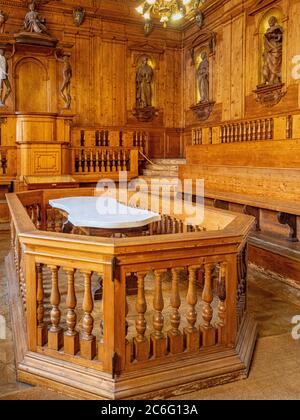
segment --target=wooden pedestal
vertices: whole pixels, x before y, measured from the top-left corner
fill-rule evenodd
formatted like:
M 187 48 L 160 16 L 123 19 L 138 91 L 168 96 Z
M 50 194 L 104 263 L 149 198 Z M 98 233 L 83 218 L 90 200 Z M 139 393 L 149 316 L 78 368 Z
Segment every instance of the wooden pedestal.
M 96 339 L 94 336 L 93 339 L 89 340 L 80 340 L 80 351 L 81 357 L 86 358 L 84 359 L 92 360 L 96 355 Z
M 76 355 L 79 351 L 80 350 L 79 339 L 79 335 L 77 332 L 76 334 L 71 336 L 66 334 L 65 333 L 64 340 L 64 353 L 72 355 Z
M 49 330 L 48 333 L 48 348 L 54 350 L 58 351 L 59 350 L 63 347 L 63 330 L 61 329 L 57 330 L 59 331 L 54 332 Z
M 151 353 L 155 359 L 166 355 L 167 347 L 167 341 L 166 337 L 160 338 L 158 338 L 153 335 L 151 335 Z
M 139 361 L 144 361 L 148 359 L 149 357 L 150 349 L 150 345 L 148 340 L 146 338 L 145 340 L 141 342 L 134 339 L 134 355 L 136 360 Z
M 175 354 L 182 353 L 184 348 L 184 338 L 182 334 L 174 335 L 173 336 L 172 332 L 168 332 L 168 348 L 170 352 L 170 353 Z
M 187 329 L 185 329 L 184 332 L 184 337 L 186 345 L 187 351 L 189 352 L 193 352 L 198 350 L 200 346 L 200 333 L 197 329 L 193 331 L 192 332 Z

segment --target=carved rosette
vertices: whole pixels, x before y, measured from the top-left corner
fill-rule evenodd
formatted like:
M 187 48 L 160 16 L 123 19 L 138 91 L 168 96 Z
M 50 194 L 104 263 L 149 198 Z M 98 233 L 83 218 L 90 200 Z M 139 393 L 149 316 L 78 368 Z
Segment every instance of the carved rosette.
M 201 121 L 204 121 L 208 119 L 212 113 L 215 102 L 208 101 L 206 102 L 201 102 L 189 108 L 194 112 L 194 113 L 197 118 Z
M 279 83 L 281 84 L 261 85 L 257 86 L 257 88 L 254 92 L 256 96 L 256 101 L 260 103 L 262 105 L 268 107 L 272 107 L 279 103 L 286 93 L 283 89 L 284 85 L 283 83 Z
M 155 116 L 159 115 L 158 114 L 158 110 L 156 108 L 152 107 L 146 107 L 144 108 L 134 108 L 132 112 L 135 117 L 136 117 L 138 121 L 143 122 L 150 122 L 154 120 Z

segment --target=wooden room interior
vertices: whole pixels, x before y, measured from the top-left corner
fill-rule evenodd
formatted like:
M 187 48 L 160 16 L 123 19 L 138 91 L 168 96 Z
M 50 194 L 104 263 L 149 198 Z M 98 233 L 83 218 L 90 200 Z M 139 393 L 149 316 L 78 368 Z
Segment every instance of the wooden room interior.
M 0 382 L 0 399 L 255 399 L 300 398 L 300 376 L 297 364 L 300 354 L 295 317 L 300 317 L 300 0 L 168 0 L 13 0 L 0 2 Z M 140 183 L 138 202 L 129 206 L 137 213 L 149 216 L 154 195 L 157 217 L 138 227 L 107 228 L 100 224 L 75 223 L 70 210 L 58 206 L 65 199 L 77 206 L 77 217 L 89 219 L 84 207 L 99 201 L 99 181 L 109 179 L 117 183 L 118 201 L 122 204 L 120 176 L 126 175 L 129 199 L 134 198 L 134 186 Z M 174 207 L 184 199 L 204 205 L 202 218 L 191 221 L 187 207 L 178 217 Z M 168 187 L 171 191 L 171 208 L 162 205 Z M 204 190 L 198 188 L 200 179 L 204 181 Z M 191 187 L 186 194 L 185 180 Z

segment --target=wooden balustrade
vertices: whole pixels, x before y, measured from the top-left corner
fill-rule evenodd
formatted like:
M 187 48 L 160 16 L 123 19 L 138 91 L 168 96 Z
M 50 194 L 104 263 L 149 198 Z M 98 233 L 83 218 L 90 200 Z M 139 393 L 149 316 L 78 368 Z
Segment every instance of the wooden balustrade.
M 87 395 L 97 395 L 112 398 L 116 391 L 110 387 L 113 380 L 122 380 L 124 372 L 141 377 L 139 384 L 145 384 L 154 390 L 157 385 L 144 375 L 151 369 L 152 374 L 157 374 L 171 362 L 170 374 L 180 368 L 185 372 L 184 361 L 187 357 L 194 372 L 208 360 L 217 359 L 222 371 L 222 360 L 228 365 L 228 358 L 232 357 L 232 370 L 241 369 L 235 342 L 245 338 L 246 331 L 239 329 L 254 327 L 250 322 L 245 323 L 245 253 L 241 253 L 242 244 L 251 228 L 254 218 L 241 214 L 231 221 L 229 230 L 207 232 L 180 226 L 165 215 L 152 237 L 140 237 L 138 241 L 130 238 L 107 238 L 60 234 L 49 217 L 48 200 L 62 195 L 68 195 L 67 191 L 50 190 L 41 192 L 24 192 L 7 196 L 11 215 L 15 281 L 20 285 L 26 284 L 26 289 L 21 296 L 26 305 L 26 334 L 27 347 L 23 350 L 26 357 L 18 362 L 18 377 L 25 382 L 39 383 L 40 377 L 59 388 L 66 386 L 75 389 L 75 395 L 82 388 Z M 102 302 L 94 301 L 93 292 L 99 281 L 99 275 L 102 279 Z M 129 295 L 127 286 L 129 276 L 137 281 L 137 293 Z M 92 195 L 93 189 L 81 189 L 70 193 L 70 197 L 80 193 Z M 199 281 L 199 274 L 205 271 L 204 286 Z M 138 385 L 132 383 L 132 395 L 137 392 Z M 168 237 L 157 233 L 175 232 Z M 175 381 L 186 382 L 177 374 Z
M 85 147 L 77 148 L 72 149 L 72 175 L 82 176 L 88 178 L 101 176 L 101 174 L 112 177 L 122 171 L 126 171 L 134 176 L 138 176 L 138 148 L 133 149 L 113 147 L 108 148 L 100 147 L 95 147 L 91 148 Z
M 265 119 L 261 119 L 225 124 L 220 126 L 220 143 L 227 143 L 248 141 L 265 140 L 269 140 L 273 139 L 274 122 L 272 118 Z
M 149 148 L 149 133 L 143 130 L 129 131 L 121 128 L 119 129 L 104 128 L 94 129 L 75 127 L 72 128 L 72 146 L 75 147 L 77 146 L 89 148 L 100 147 L 116 147 L 137 148 L 147 155 Z

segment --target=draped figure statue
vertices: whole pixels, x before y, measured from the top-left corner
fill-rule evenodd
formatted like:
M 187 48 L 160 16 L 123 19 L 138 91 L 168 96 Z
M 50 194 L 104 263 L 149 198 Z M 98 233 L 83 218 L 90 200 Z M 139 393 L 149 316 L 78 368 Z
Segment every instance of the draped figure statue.
M 42 18 L 36 10 L 36 6 L 35 2 L 33 2 L 29 4 L 29 10 L 25 17 L 24 22 L 24 28 L 26 32 L 37 33 L 47 33 L 47 28 L 45 24 L 45 19 Z
M 137 70 L 136 79 L 136 100 L 137 108 L 146 108 L 152 106 L 152 85 L 154 73 L 152 67 L 149 65 L 147 57 L 144 57 L 141 64 Z
M 207 54 L 206 52 L 202 52 L 201 55 L 201 61 L 197 70 L 198 87 L 200 96 L 200 102 L 208 102 L 209 100 L 209 63 L 208 59 Z
M 264 54 L 263 56 L 264 62 L 262 71 L 264 83 L 267 84 L 278 84 L 282 82 L 282 58 L 283 36 L 283 31 L 282 27 L 278 23 L 277 17 L 272 16 L 269 20 L 269 27 L 264 35 Z

